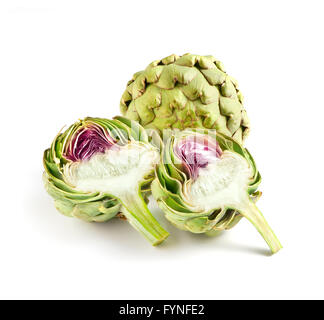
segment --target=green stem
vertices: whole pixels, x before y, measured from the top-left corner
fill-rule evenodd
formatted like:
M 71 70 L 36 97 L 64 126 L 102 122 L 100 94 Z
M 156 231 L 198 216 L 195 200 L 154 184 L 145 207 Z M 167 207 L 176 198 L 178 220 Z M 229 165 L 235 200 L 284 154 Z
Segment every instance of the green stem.
M 256 206 L 251 200 L 247 200 L 244 207 L 242 207 L 240 211 L 242 215 L 248 219 L 256 228 L 261 235 L 267 243 L 273 253 L 275 253 L 279 251 L 282 247 L 282 246 L 278 239 L 270 227 L 260 211 Z
M 169 235 L 169 233 L 163 229 L 156 219 L 153 216 L 148 209 L 146 204 L 139 191 L 138 193 L 134 192 L 123 196 L 120 200 L 123 204 L 123 208 L 122 212 L 133 227 L 142 234 L 150 241 L 153 246 L 157 245 L 164 241 Z

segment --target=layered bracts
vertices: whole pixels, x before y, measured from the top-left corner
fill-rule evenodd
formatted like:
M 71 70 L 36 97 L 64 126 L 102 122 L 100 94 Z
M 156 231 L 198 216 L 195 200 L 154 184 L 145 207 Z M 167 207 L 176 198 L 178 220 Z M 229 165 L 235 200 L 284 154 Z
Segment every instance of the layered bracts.
M 160 164 L 156 169 L 156 177 L 152 184 L 152 192 L 160 207 L 165 213 L 167 219 L 181 229 L 197 233 L 208 233 L 228 229 L 234 226 L 242 217 L 246 217 L 256 228 L 266 241 L 273 252 L 279 251 L 281 245 L 261 213 L 255 205 L 254 201 L 258 194 L 257 190 L 261 177 L 249 152 L 231 138 L 219 133 L 208 130 L 186 130 L 175 133 L 169 137 L 163 150 Z
M 154 174 L 154 168 L 159 160 L 159 149 L 151 143 L 144 129 L 137 123 L 121 117 L 117 117 L 113 120 L 97 118 L 86 118 L 73 124 L 64 132 L 57 135 L 49 149 L 45 150 L 43 159 L 45 171 L 44 176 L 45 188 L 54 199 L 56 208 L 65 215 L 79 218 L 86 221 L 103 222 L 117 216 L 125 218 L 154 245 L 158 244 L 164 240 L 168 235 L 151 214 L 148 209 L 143 197 L 148 190 Z

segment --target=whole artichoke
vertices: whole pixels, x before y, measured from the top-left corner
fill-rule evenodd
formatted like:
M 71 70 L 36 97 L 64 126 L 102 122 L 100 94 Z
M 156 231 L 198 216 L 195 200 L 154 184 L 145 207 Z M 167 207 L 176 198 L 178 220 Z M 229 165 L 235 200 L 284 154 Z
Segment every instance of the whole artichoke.
M 261 177 L 249 152 L 232 139 L 212 130 L 195 130 L 185 129 L 184 131 L 175 133 L 167 140 L 160 163 L 156 168 L 156 176 L 151 186 L 153 195 L 159 206 L 165 213 L 166 218 L 178 228 L 196 233 L 204 233 L 228 229 L 234 226 L 242 217 L 246 217 L 256 228 L 266 241 L 273 252 L 277 252 L 282 246 L 267 223 L 263 216 L 254 203 L 254 199 Z
M 154 61 L 144 70 L 134 74 L 121 98 L 120 107 L 122 114 L 130 119 L 139 121 L 143 127 L 161 130 L 171 128 L 183 129 L 188 128 L 202 128 L 215 129 L 219 132 L 231 137 L 241 144 L 249 132 L 249 122 L 242 104 L 243 97 L 237 86 L 237 81 L 227 75 L 221 62 L 210 56 L 203 56 L 188 54 L 179 57 L 173 54 L 161 60 Z
M 164 240 L 168 235 L 151 214 L 142 196 L 147 190 L 154 176 L 154 167 L 159 160 L 159 148 L 149 142 L 149 138 L 144 129 L 136 122 L 121 117 L 117 117 L 113 120 L 97 118 L 86 118 L 73 124 L 64 132 L 57 135 L 49 149 L 45 150 L 43 160 L 45 171 L 43 176 L 46 190 L 54 198 L 56 208 L 66 216 L 76 217 L 86 221 L 103 222 L 117 216 L 125 217 L 128 221 L 154 245 L 158 244 Z

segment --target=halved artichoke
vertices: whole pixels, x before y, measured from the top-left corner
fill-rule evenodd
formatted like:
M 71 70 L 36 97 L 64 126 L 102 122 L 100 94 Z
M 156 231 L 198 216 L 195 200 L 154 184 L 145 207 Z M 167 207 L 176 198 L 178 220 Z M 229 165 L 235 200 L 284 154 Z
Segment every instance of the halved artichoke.
M 43 160 L 45 171 L 43 176 L 46 190 L 54 198 L 56 208 L 66 216 L 76 217 L 86 221 L 103 222 L 120 215 L 124 217 L 142 234 L 154 245 L 159 244 L 169 235 L 151 215 L 143 198 L 143 193 L 147 192 L 154 175 L 154 168 L 159 159 L 159 149 L 149 142 L 149 138 L 144 129 L 137 123 L 121 117 L 117 117 L 113 120 L 88 117 L 73 124 L 64 132 L 57 135 L 49 149 L 45 150 Z
M 157 129 L 162 133 L 163 129 L 172 128 L 184 129 L 189 128 L 204 128 L 215 129 L 219 132 L 231 137 L 241 144 L 249 133 L 249 122 L 242 104 L 243 98 L 236 81 L 226 73 L 221 62 L 210 56 L 203 56 L 188 54 L 179 57 L 173 54 L 161 60 L 154 61 L 144 70 L 134 74 L 121 98 L 120 107 L 122 114 L 130 119 L 139 121 L 143 127 Z
M 196 233 L 206 233 L 228 229 L 234 226 L 242 217 L 246 217 L 256 228 L 268 244 L 273 253 L 280 249 L 281 245 L 261 213 L 255 205 L 254 198 L 258 195 L 256 191 L 261 181 L 261 177 L 249 152 L 231 138 L 211 130 L 193 130 L 187 129 L 181 132 L 174 132 L 167 141 L 163 151 L 160 164 L 156 168 L 156 177 L 151 185 L 152 193 L 160 208 L 164 211 L 166 218 L 178 228 Z

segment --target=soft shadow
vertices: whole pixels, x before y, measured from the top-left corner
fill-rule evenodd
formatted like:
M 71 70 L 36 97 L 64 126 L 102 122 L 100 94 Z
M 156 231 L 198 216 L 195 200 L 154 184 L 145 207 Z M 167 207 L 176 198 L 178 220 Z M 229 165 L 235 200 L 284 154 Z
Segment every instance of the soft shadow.
M 223 248 L 229 251 L 243 252 L 266 256 L 268 257 L 272 255 L 271 251 L 268 249 L 262 248 L 246 245 L 239 244 L 235 243 L 228 243 L 223 246 Z
M 187 248 L 190 248 L 190 252 L 193 252 L 193 250 L 200 250 L 202 246 L 211 247 L 212 245 L 212 250 L 230 251 L 240 253 L 244 253 L 255 254 L 265 256 L 271 256 L 272 254 L 270 250 L 266 248 L 261 248 L 256 246 L 246 245 L 241 243 L 237 243 L 233 242 L 232 237 L 229 231 L 223 231 L 215 235 L 211 236 L 204 234 L 196 234 L 184 231 L 178 230 L 183 233 L 182 241 L 178 244 L 179 250 L 187 250 Z
M 37 182 L 34 188 L 30 188 L 27 196 L 24 200 L 25 206 L 31 214 L 29 217 L 32 227 L 43 233 L 43 237 L 50 237 L 55 239 L 60 242 L 69 243 L 76 246 L 80 245 L 86 248 L 93 248 L 102 251 L 106 254 L 108 252 L 121 258 L 129 259 L 130 258 L 139 259 L 137 258 L 152 260 L 158 255 L 164 254 L 167 257 L 174 254 L 181 255 L 190 255 L 207 247 L 216 250 L 251 253 L 266 256 L 271 256 L 271 251 L 262 248 L 231 242 L 229 233 L 225 231 L 213 236 L 208 236 L 204 234 L 194 234 L 186 231 L 180 230 L 169 223 L 164 217 L 163 213 L 151 199 L 149 207 L 153 214 L 161 224 L 170 234 L 168 238 L 161 244 L 155 247 L 151 246 L 127 221 L 122 221 L 116 218 L 104 223 L 87 223 L 77 219 L 65 217 L 58 212 L 54 207 L 53 201 L 42 188 L 41 184 Z

